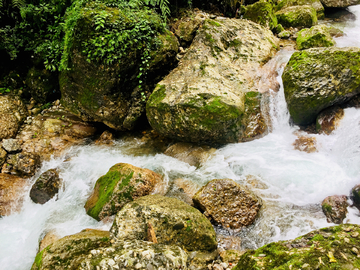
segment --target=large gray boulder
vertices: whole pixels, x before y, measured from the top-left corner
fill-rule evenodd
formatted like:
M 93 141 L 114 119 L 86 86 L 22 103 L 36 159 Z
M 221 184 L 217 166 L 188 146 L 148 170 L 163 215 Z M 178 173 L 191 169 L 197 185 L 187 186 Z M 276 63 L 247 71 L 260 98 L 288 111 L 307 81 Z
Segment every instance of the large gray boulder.
M 258 70 L 272 55 L 277 49 L 278 41 L 270 31 L 259 25 L 247 20 L 220 18 L 215 20 L 207 19 L 199 30 L 197 35 L 176 69 L 159 82 L 147 103 L 147 117 L 154 130 L 162 135 L 184 141 L 208 143 L 216 143 L 237 142 L 242 140 L 255 138 L 266 131 L 266 125 L 260 110 L 260 96 L 258 92 L 262 90 L 256 84 L 259 80 Z
M 317 116 L 322 110 L 335 104 L 341 104 L 360 92 L 360 49 L 355 47 L 341 48 L 332 47 L 330 48 L 314 48 L 294 53 L 287 65 L 282 76 L 286 100 L 290 114 L 295 124 L 306 125 L 315 122 Z
M 149 195 L 138 199 L 125 205 L 117 214 L 110 231 L 112 239 L 123 240 L 148 240 L 147 230 L 149 226 L 153 226 L 154 234 L 159 244 L 176 245 L 188 251 L 214 251 L 217 247 L 216 237 L 215 232 L 210 222 L 196 209 L 177 199 L 156 195 Z
M 321 0 L 322 4 L 327 8 L 345 8 L 349 6 L 356 5 L 360 4 L 360 1 L 358 0 Z

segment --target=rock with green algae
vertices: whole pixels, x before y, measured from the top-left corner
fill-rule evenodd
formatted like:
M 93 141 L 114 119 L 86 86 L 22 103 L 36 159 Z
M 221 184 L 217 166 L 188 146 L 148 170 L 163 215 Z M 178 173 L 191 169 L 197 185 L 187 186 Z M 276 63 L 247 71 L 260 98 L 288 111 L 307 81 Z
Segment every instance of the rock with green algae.
M 315 26 L 314 26 L 309 29 L 304 29 L 298 32 L 298 35 L 296 40 L 297 46 L 298 49 L 301 50 L 316 47 L 330 47 L 335 45 L 335 42 L 331 35 L 330 31 L 330 27 L 329 27 L 325 25 L 317 25 Z
M 349 47 L 341 48 L 331 47 L 329 48 L 314 48 L 302 51 L 296 52 L 291 56 L 290 60 L 284 70 L 282 77 L 284 85 L 285 96 L 290 114 L 295 124 L 302 125 L 307 125 L 315 122 L 318 113 L 324 109 L 336 104 L 340 104 L 348 100 L 360 92 L 360 49 L 355 47 Z
M 305 6 L 291 6 L 280 10 L 275 13 L 279 23 L 284 27 L 298 27 L 302 28 L 309 27 L 313 26 L 317 24 L 317 19 L 316 10 L 312 7 L 308 5 L 303 5 Z
M 154 191 L 156 184 L 162 183 L 162 177 L 158 174 L 150 170 L 137 167 L 130 164 L 122 163 L 118 163 L 110 168 L 108 172 L 97 180 L 92 194 L 86 202 L 85 207 L 87 214 L 96 219 L 100 220 L 108 216 L 116 214 L 125 204 L 138 198 L 150 194 Z
M 267 129 L 260 107 L 261 92 L 269 89 L 261 89 L 256 84 L 261 80 L 258 71 L 262 64 L 267 61 L 278 48 L 278 39 L 274 37 L 271 31 L 259 25 L 247 20 L 222 18 L 214 20 L 207 19 L 200 30 L 176 69 L 159 82 L 147 103 L 147 117 L 154 130 L 164 136 L 188 142 L 215 143 L 235 142 L 257 138 L 265 133 Z
M 32 266 L 31 270 L 39 270 L 52 269 L 56 270 L 69 269 L 73 270 L 77 269 L 83 259 L 89 256 L 88 254 L 91 250 L 110 245 L 109 232 L 97 230 L 85 230 L 81 232 L 73 235 L 66 236 L 54 242 L 38 253 Z
M 151 224 L 159 244 L 176 245 L 187 251 L 205 251 L 209 252 L 213 251 L 217 248 L 217 244 L 215 232 L 211 224 L 206 217 L 202 214 L 198 210 L 179 200 L 174 198 L 170 198 L 159 195 L 148 195 L 140 198 L 133 202 L 126 204 L 117 214 L 110 231 L 111 239 L 126 240 L 147 240 L 147 227 L 149 223 Z
M 138 240 L 134 240 L 130 241 L 117 241 L 109 247 L 100 248 L 91 250 L 89 256 L 83 260 L 78 268 L 80 270 L 112 269 L 126 269 L 133 270 L 137 269 L 141 270 L 158 269 L 187 269 L 187 263 L 188 255 L 184 250 L 177 246 L 172 245 L 156 244 L 150 242 Z
M 300 6 L 307 5 L 312 7 L 316 10 L 317 18 L 319 19 L 323 19 L 324 17 L 324 8 L 320 0 L 281 0 L 283 1 L 279 1 L 278 3 L 274 8 L 274 10 L 275 12 L 288 7 L 295 6 Z
M 196 206 L 202 210 L 206 216 L 208 216 L 216 222 L 226 228 L 235 229 L 239 229 L 245 226 L 251 225 L 254 221 L 262 205 L 261 199 L 259 198 L 246 188 L 238 184 L 234 181 L 230 179 L 216 179 L 209 182 L 196 193 L 193 198 L 194 204 Z
M 347 208 L 349 205 L 347 201 L 348 197 L 344 195 L 333 195 L 325 198 L 321 203 L 322 209 L 329 223 L 341 224 L 345 218 L 347 214 L 348 213 Z
M 256 250 L 247 251 L 240 259 L 237 265 L 233 270 L 254 270 L 283 269 L 307 269 L 311 270 L 316 269 L 359 269 L 360 265 L 359 251 L 360 239 L 360 229 L 359 225 L 346 224 L 342 225 L 316 230 L 292 240 L 282 241 L 271 243 Z
M 360 1 L 358 0 L 321 0 L 322 4 L 327 8 L 345 8 L 349 6 L 356 5 L 360 4 Z
M 72 40 L 65 45 L 68 62 L 64 61 L 68 69 L 64 68 L 60 75 L 61 103 L 69 110 L 86 121 L 102 122 L 113 129 L 122 130 L 129 130 L 133 128 L 145 110 L 145 101 L 154 85 L 168 70 L 175 63 L 175 59 L 178 49 L 178 43 L 176 37 L 169 31 L 164 28 L 162 20 L 158 14 L 145 7 L 132 5 L 131 7 L 125 2 L 116 6 L 95 1 L 88 3 L 84 7 L 73 10 L 72 19 L 77 18 L 72 22 L 72 27 L 67 31 L 65 40 Z
M 247 19 L 266 27 L 272 30 L 276 30 L 276 28 L 278 24 L 278 22 L 273 10 L 273 6 L 271 3 L 264 0 L 255 3 L 251 5 L 243 6 L 242 7 L 243 19 Z

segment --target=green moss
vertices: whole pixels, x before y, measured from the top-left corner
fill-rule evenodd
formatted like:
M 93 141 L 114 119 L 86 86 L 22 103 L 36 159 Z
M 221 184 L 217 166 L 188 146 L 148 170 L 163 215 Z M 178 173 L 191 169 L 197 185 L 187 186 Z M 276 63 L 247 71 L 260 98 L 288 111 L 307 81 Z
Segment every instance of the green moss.
M 93 207 L 88 209 L 87 213 L 96 219 L 99 219 L 99 215 L 105 204 L 109 202 L 113 194 L 115 187 L 118 186 L 118 190 L 122 190 L 128 188 L 125 192 L 121 193 L 121 196 L 125 199 L 132 200 L 132 195 L 133 189 L 129 185 L 134 172 L 127 175 L 122 174 L 119 170 L 119 167 L 115 165 L 111 168 L 107 174 L 99 178 L 96 183 L 95 189 L 99 190 L 98 191 L 98 197 L 96 203 Z
M 310 27 L 317 24 L 317 18 L 315 9 L 311 7 L 307 6 L 295 6 L 293 7 L 289 7 L 285 9 L 276 12 L 276 16 L 278 20 L 278 22 L 284 26 L 285 27 Z
M 213 20 L 209 19 L 205 21 L 211 25 L 218 27 L 222 26 L 221 25 L 221 24 Z
M 320 241 L 324 240 L 324 239 L 323 235 L 319 234 L 317 234 L 313 237 L 312 238 L 311 240 L 314 241 Z
M 243 17 L 244 19 L 248 19 L 266 27 L 268 27 L 271 29 L 275 29 L 278 23 L 277 19 L 273 11 L 272 4 L 268 2 L 264 1 L 259 1 L 254 4 L 246 6 L 247 7 L 243 10 L 245 11 Z
M 155 106 L 159 104 L 166 96 L 166 89 L 165 85 L 162 85 L 158 84 L 152 94 L 151 94 L 147 103 L 147 106 Z
M 334 46 L 335 42 L 334 41 L 330 35 L 330 31 L 329 30 L 326 26 L 322 25 L 321 26 L 317 26 L 313 27 L 310 29 L 304 29 L 299 32 L 296 41 L 298 49 L 301 50 L 310 48 L 315 47 L 327 47 Z
M 34 265 L 35 263 L 36 267 L 41 268 L 42 264 L 42 257 L 45 250 L 44 248 L 43 250 L 36 255 Z
M 322 209 L 326 212 L 331 212 L 332 210 L 332 206 L 326 203 L 322 204 Z

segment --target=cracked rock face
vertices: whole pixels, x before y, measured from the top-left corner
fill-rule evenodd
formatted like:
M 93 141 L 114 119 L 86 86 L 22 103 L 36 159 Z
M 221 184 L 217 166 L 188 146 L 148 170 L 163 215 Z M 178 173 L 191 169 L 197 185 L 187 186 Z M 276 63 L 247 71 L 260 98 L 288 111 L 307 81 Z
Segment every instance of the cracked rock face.
M 329 48 L 314 48 L 294 53 L 287 65 L 282 76 L 286 100 L 290 114 L 295 124 L 302 125 L 307 125 L 315 122 L 317 115 L 323 110 L 333 105 L 343 103 L 360 92 L 360 49 L 355 47 L 350 47 L 340 48 L 333 47 Z
M 249 191 L 248 189 L 238 184 L 234 181 L 230 179 L 216 179 L 209 182 L 209 183 L 196 193 L 193 199 L 195 205 L 204 211 L 204 214 L 223 226 L 223 227 L 233 229 L 239 229 L 242 227 L 247 226 L 253 223 L 262 204 L 260 199 Z

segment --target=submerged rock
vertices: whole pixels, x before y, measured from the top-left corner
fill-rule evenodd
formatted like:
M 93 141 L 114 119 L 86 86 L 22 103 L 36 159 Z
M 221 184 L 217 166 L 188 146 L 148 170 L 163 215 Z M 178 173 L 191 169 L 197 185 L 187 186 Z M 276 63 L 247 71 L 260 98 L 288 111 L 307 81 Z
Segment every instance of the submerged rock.
M 85 207 L 87 214 L 96 219 L 100 220 L 104 218 L 115 214 L 127 203 L 137 199 L 143 196 L 151 194 L 155 190 L 155 185 L 162 182 L 162 177 L 158 174 L 150 170 L 137 167 L 124 163 L 118 163 L 110 168 L 106 174 L 98 179 L 95 185 L 93 193 L 87 201 Z
M 334 196 L 329 196 L 324 199 L 321 204 L 322 208 L 323 211 L 326 217 L 328 222 L 331 223 L 341 224 L 345 218 L 347 213 L 347 208 L 349 205 L 347 202 L 347 196 L 343 195 L 332 195 Z
M 36 181 L 32 187 L 30 191 L 30 197 L 34 203 L 44 204 L 52 198 L 58 193 L 61 182 L 61 178 L 59 177 L 59 173 L 57 169 L 51 169 L 40 175 L 40 176 Z
M 215 153 L 216 149 L 208 146 L 198 146 L 193 144 L 187 143 L 183 143 L 179 142 L 181 143 L 176 143 L 167 148 L 164 154 L 178 159 L 179 160 L 188 163 L 189 165 L 198 167 L 202 165 L 204 163 Z
M 14 212 L 19 211 L 21 207 L 23 199 L 24 188 L 28 182 L 24 179 L 16 176 L 3 173 L 0 173 L 0 217 L 9 215 Z
M 340 120 L 342 119 L 344 115 L 344 111 L 341 107 L 337 106 L 335 106 L 326 109 L 318 114 L 316 121 L 316 131 L 319 133 L 323 133 L 328 135 L 333 131 L 334 131 L 339 124 Z
M 256 250 L 247 251 L 240 259 L 237 265 L 233 270 L 248 270 L 287 269 L 291 266 L 295 269 L 353 269 L 357 269 L 359 259 L 360 231 L 359 225 L 346 224 L 313 231 L 297 238 L 293 240 L 281 241 L 268 244 Z
M 147 117 L 153 129 L 161 135 L 183 141 L 203 143 L 217 143 L 236 142 L 247 139 L 253 139 L 263 134 L 267 129 L 266 125 L 260 110 L 260 95 L 255 83 L 261 78 L 258 72 L 259 67 L 270 58 L 272 54 L 277 48 L 278 40 L 273 36 L 272 32 L 252 22 L 245 20 L 223 18 L 215 20 L 207 19 L 199 30 L 196 37 L 177 67 L 163 80 L 159 82 L 147 103 Z M 248 126 L 252 127 L 246 131 Z
M 110 269 L 129 269 L 133 270 L 137 269 L 141 270 L 160 269 L 187 269 L 187 261 L 188 257 L 185 251 L 179 247 L 172 245 L 156 244 L 144 241 L 134 240 L 132 241 L 118 241 L 109 247 L 95 249 L 91 250 L 89 256 L 82 261 L 78 269 L 83 270 Z
M 302 28 L 309 27 L 313 26 L 317 24 L 317 16 L 316 11 L 313 7 L 306 5 L 304 6 L 291 6 L 280 10 L 275 13 L 279 23 L 285 27 L 298 27 Z
M 87 230 L 76 234 L 64 237 L 54 242 L 38 253 L 32 266 L 31 270 L 39 270 L 52 269 L 56 270 L 69 269 L 78 269 L 82 260 L 89 256 L 88 253 L 92 250 L 110 245 L 109 236 L 109 232 L 97 230 Z
M 179 200 L 158 195 L 149 195 L 127 204 L 118 212 L 112 227 L 110 231 L 112 239 L 127 240 L 146 240 L 147 236 L 146 231 L 148 222 L 153 226 L 156 237 L 159 244 L 173 245 L 177 245 L 188 251 L 212 251 L 216 249 L 217 245 L 215 232 L 210 222 L 198 210 Z
M 317 144 L 316 137 L 302 136 L 300 134 L 293 144 L 295 150 L 303 151 L 309 153 L 317 152 Z
M 318 20 L 319 19 L 323 19 L 324 17 L 324 8 L 320 0 L 282 0 L 278 2 L 278 3 L 274 8 L 275 11 L 278 11 L 285 8 L 293 6 L 302 6 L 306 5 L 310 6 L 316 10 Z
M 262 204 L 261 200 L 257 196 L 253 194 L 246 188 L 238 184 L 234 181 L 230 179 L 216 179 L 211 181 L 195 194 L 193 200 L 195 205 L 205 212 L 203 213 L 226 228 L 235 229 L 239 229 L 245 226 L 251 225 L 254 221 Z
M 335 45 L 335 42 L 331 35 L 329 26 L 324 25 L 319 25 L 312 27 L 309 29 L 304 29 L 298 32 L 298 36 L 296 40 L 297 46 L 299 50 L 301 50 L 316 47 L 330 47 Z
M 318 113 L 324 109 L 336 104 L 341 104 L 360 92 L 360 49 L 355 47 L 341 48 L 332 47 L 330 48 L 314 48 L 294 53 L 291 57 L 286 67 L 282 76 L 286 100 L 290 114 L 295 124 L 306 125 L 314 123 Z
M 77 35 L 69 50 L 71 70 L 65 70 L 61 72 L 60 77 L 61 103 L 69 110 L 86 121 L 102 122 L 111 128 L 119 130 L 131 130 L 145 110 L 145 100 L 149 96 L 153 86 L 167 71 L 175 62 L 175 57 L 178 50 L 178 42 L 174 35 L 163 27 L 163 21 L 155 12 L 141 6 L 139 1 L 131 7 L 124 2 L 122 7 L 107 6 L 99 2 L 91 2 L 79 11 L 80 15 L 70 31 L 76 31 Z M 95 27 L 97 22 L 97 16 L 102 16 L 104 21 L 102 27 Z M 139 39 L 134 38 L 135 31 L 139 35 Z M 139 41 L 146 31 L 146 37 Z M 90 54 L 94 55 L 89 58 Z
M 20 100 L 15 98 L 8 95 L 5 96 L 1 95 L 0 98 L 0 140 L 15 137 L 21 124 L 25 119 L 27 115 L 27 111 L 24 105 Z

